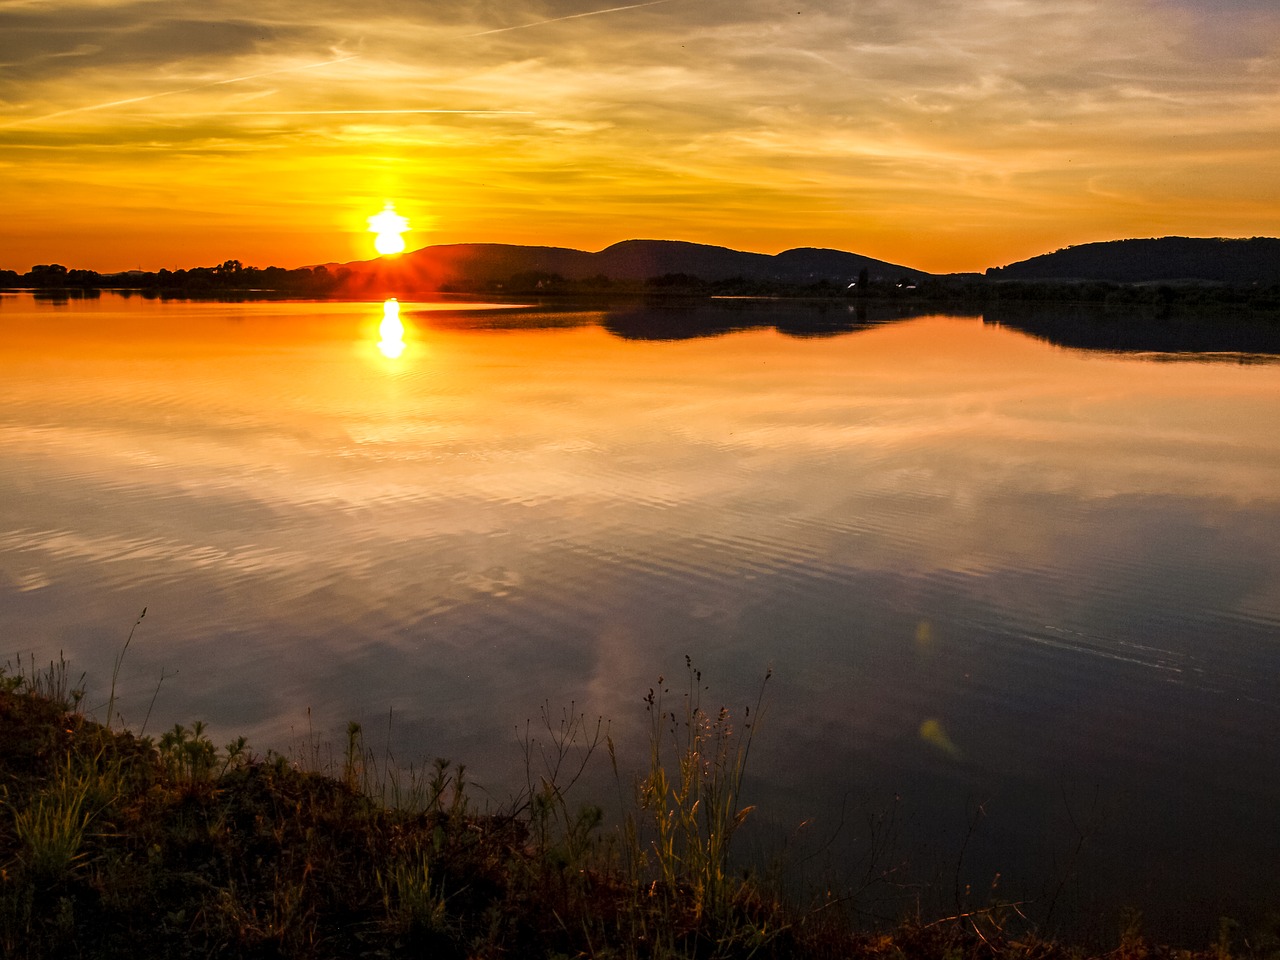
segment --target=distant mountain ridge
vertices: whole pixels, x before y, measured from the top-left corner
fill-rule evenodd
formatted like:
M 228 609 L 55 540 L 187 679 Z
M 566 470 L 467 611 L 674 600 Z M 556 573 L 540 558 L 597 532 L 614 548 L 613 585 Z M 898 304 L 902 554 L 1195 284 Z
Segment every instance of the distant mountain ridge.
M 987 271 L 987 278 L 1001 280 L 1082 280 L 1130 283 L 1183 281 L 1203 281 L 1235 284 L 1280 283 L 1280 239 L 1258 237 L 1247 239 L 1165 237 L 1152 239 L 1131 239 L 1081 244 Z
M 892 280 L 928 277 L 927 272 L 848 252 L 818 248 L 798 248 L 771 255 L 682 241 L 626 240 L 594 253 L 569 248 L 488 243 L 443 244 L 424 247 L 393 260 L 379 259 L 326 266 L 348 269 L 354 277 L 380 281 L 395 278 L 416 289 L 438 289 L 449 286 L 470 288 L 505 282 L 514 275 L 537 273 L 556 274 L 567 280 L 587 280 L 601 275 L 612 280 L 640 281 L 679 273 L 708 282 L 735 279 L 803 284 L 824 281 L 847 284 L 855 281 L 865 268 L 870 279 Z

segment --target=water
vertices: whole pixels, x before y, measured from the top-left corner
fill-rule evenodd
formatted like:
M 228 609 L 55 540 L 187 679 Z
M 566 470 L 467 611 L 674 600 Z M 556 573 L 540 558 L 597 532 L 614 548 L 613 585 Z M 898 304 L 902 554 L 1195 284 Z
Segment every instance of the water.
M 754 844 L 794 849 L 797 872 L 847 874 L 891 870 L 863 899 L 872 913 L 921 897 L 926 905 L 985 904 L 998 871 L 997 896 L 1035 898 L 1030 910 L 1105 937 L 1123 905 L 1141 909 L 1152 932 L 1204 943 L 1222 913 L 1255 920 L 1277 901 L 1280 774 L 1280 366 L 1266 325 L 1183 352 L 1165 324 L 1149 337 L 1052 315 L 918 316 L 882 322 L 844 310 L 741 303 L 684 310 L 576 311 L 402 303 L 403 352 L 387 357 L 381 303 L 168 303 L 113 295 L 66 301 L 0 297 L 0 651 L 67 658 L 86 672 L 99 710 L 125 636 L 144 605 L 148 611 L 120 670 L 121 714 L 151 732 L 203 717 L 223 741 L 243 732 L 259 750 L 341 738 L 351 718 L 403 760 L 460 759 L 497 804 L 525 779 L 518 734 L 543 705 L 607 717 L 626 761 L 644 750 L 644 696 L 662 674 L 678 698 L 690 655 L 719 699 L 737 710 L 774 668 L 751 762 Z M 612 777 L 601 772 L 589 787 L 614 796 Z

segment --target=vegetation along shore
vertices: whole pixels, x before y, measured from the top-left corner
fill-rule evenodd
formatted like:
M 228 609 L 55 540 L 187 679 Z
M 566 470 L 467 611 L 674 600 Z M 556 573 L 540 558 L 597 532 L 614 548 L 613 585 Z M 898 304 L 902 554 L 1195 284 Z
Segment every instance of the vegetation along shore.
M 340 759 L 327 771 L 270 750 L 259 756 L 242 738 L 218 748 L 202 723 L 176 726 L 156 739 L 96 721 L 82 713 L 83 688 L 72 684 L 66 663 L 0 669 L 0 956 L 30 958 L 286 957 L 287 958 L 431 957 L 498 958 L 1144 958 L 1280 957 L 1280 938 L 1244 935 L 1226 920 L 1217 941 L 1194 951 L 1147 943 L 1136 918 L 1106 944 L 1075 944 L 1040 936 L 1019 903 L 993 901 L 945 916 L 904 918 L 867 927 L 846 895 L 828 888 L 808 896 L 790 894 L 756 873 L 732 866 L 730 846 L 737 828 L 752 814 L 741 805 L 741 785 L 762 701 L 734 713 L 704 705 L 702 675 L 690 664 L 687 678 L 654 691 L 643 701 L 651 723 L 648 767 L 631 779 L 619 773 L 612 743 L 600 727 L 567 713 L 560 719 L 544 716 L 546 735 L 536 748 L 527 742 L 528 788 L 497 812 L 474 804 L 468 789 L 465 766 L 441 759 L 425 770 L 399 770 L 378 762 L 352 723 Z M 570 798 L 585 761 L 599 748 L 612 759 L 619 779 L 633 786 L 633 797 L 616 826 L 605 826 L 602 808 Z

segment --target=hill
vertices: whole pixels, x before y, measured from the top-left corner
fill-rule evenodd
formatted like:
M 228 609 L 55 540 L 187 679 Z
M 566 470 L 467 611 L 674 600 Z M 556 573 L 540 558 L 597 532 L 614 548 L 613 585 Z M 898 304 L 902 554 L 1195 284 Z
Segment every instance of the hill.
M 1090 280 L 1129 283 L 1191 281 L 1221 282 L 1231 284 L 1280 283 L 1280 239 L 1270 238 L 1234 239 L 1167 237 L 1155 239 L 1132 239 L 1092 243 L 1074 246 L 987 271 L 986 277 L 998 280 Z
M 381 259 L 326 265 L 329 269 L 345 269 L 356 284 L 380 285 L 390 281 L 412 290 L 483 289 L 521 275 L 546 274 L 577 282 L 603 276 L 613 281 L 641 281 L 662 276 L 683 275 L 710 282 L 739 278 L 750 281 L 790 283 L 816 283 L 824 280 L 845 285 L 856 281 L 863 269 L 871 280 L 897 280 L 905 276 L 916 278 L 929 276 L 925 272 L 852 253 L 828 249 L 796 248 L 773 256 L 681 241 L 627 240 L 593 253 L 568 248 L 484 243 L 432 245 L 392 260 Z

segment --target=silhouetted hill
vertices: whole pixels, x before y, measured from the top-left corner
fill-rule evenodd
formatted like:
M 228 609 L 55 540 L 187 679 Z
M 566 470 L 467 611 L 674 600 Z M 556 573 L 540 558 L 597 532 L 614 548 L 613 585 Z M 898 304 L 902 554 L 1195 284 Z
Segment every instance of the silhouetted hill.
M 566 248 L 483 243 L 434 245 L 391 259 L 379 259 L 326 266 L 349 271 L 354 286 L 396 283 L 404 289 L 437 290 L 442 288 L 483 289 L 521 275 L 552 275 L 576 282 L 602 276 L 614 281 L 642 281 L 657 277 L 682 275 L 710 282 L 741 278 L 745 280 L 790 283 L 813 283 L 824 281 L 845 285 L 855 281 L 864 268 L 871 280 L 896 280 L 904 276 L 919 278 L 929 276 L 922 271 L 843 251 L 809 248 L 791 249 L 775 256 L 681 241 L 627 240 L 595 253 Z
M 1093 280 L 1131 283 L 1191 280 L 1237 284 L 1280 283 L 1280 238 L 1226 239 L 1166 237 L 1157 239 L 1133 239 L 1083 244 L 987 271 L 987 278 L 1010 280 Z

